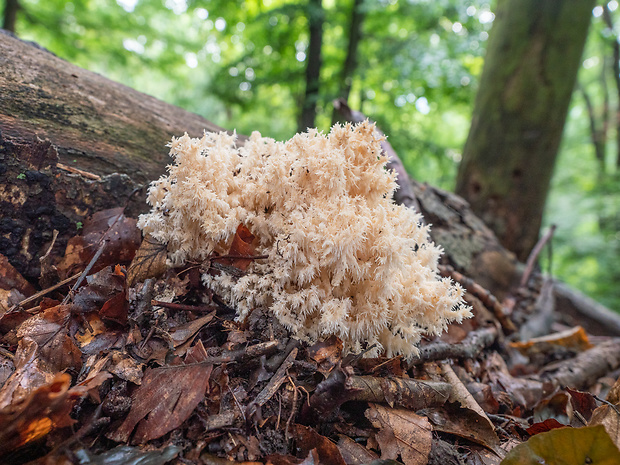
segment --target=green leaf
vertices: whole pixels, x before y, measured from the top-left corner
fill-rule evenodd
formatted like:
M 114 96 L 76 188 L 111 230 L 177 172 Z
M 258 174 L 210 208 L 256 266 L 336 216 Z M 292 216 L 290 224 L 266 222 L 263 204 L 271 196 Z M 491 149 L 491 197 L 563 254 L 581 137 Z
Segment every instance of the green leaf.
M 513 448 L 500 465 L 581 465 L 585 464 L 598 465 L 614 465 L 620 463 L 620 452 L 614 444 L 602 425 L 592 427 L 574 428 L 562 428 L 539 434 L 532 437 L 528 441 Z

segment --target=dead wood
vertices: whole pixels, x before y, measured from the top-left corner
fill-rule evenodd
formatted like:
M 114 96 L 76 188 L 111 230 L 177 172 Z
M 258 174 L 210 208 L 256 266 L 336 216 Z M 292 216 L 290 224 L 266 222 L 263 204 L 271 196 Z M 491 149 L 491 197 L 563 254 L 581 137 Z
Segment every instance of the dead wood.
M 576 389 L 582 389 L 592 385 L 599 378 L 619 368 L 620 366 L 620 338 L 616 338 L 602 343 L 589 350 L 579 353 L 575 358 L 563 361 L 553 365 L 546 367 L 541 376 L 542 379 L 549 381 L 560 387 L 570 387 Z
M 459 359 L 474 358 L 478 356 L 482 350 L 492 345 L 496 340 L 498 336 L 498 331 L 494 326 L 471 331 L 461 343 L 453 344 L 441 341 L 436 341 L 420 347 L 420 354 L 409 363 L 412 365 L 417 365 L 432 361 L 451 359 Z
M 51 244 L 54 230 L 59 232 L 53 252 L 57 255 L 62 253 L 69 237 L 73 236 L 87 216 L 96 211 L 123 205 L 133 190 L 160 176 L 168 162 L 167 144 L 172 136 L 179 136 L 186 132 L 193 136 L 201 136 L 204 131 L 218 131 L 222 129 L 203 118 L 71 64 L 43 49 L 0 32 L 0 177 L 0 248 L 14 266 L 27 278 L 33 280 L 38 278 L 40 268 L 39 259 Z M 145 208 L 144 191 L 129 205 L 128 214 L 133 216 Z
M 452 388 L 450 384 L 437 381 L 427 381 L 403 378 L 382 378 L 370 376 L 351 376 L 346 380 L 345 390 L 352 392 L 348 400 L 355 401 L 363 401 L 388 404 L 396 407 L 409 409 L 414 411 L 426 408 L 443 405 L 450 397 Z
M 255 398 L 248 408 L 250 412 L 263 405 L 274 395 L 285 380 L 287 375 L 287 371 L 293 364 L 298 352 L 298 348 L 294 348 L 289 354 L 265 387 Z M 248 415 L 249 418 L 252 415 Z

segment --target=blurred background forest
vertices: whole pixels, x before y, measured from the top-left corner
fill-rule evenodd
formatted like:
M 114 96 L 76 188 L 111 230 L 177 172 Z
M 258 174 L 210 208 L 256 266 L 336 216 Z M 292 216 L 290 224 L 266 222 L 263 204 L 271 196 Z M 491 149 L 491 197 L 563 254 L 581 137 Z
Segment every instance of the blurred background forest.
M 249 0 L 3 0 L 4 27 L 21 38 L 34 41 L 71 62 L 196 113 L 228 129 L 248 134 L 255 130 L 275 139 L 286 139 L 309 125 L 327 131 L 334 120 L 332 102 L 337 97 L 347 97 L 350 106 L 376 120 L 414 178 L 452 191 L 470 124 L 488 39 L 495 19 L 495 2 L 452 0 Z M 620 54 L 618 42 L 620 19 L 617 0 L 594 6 L 592 19 L 545 210 L 543 231 L 551 224 L 557 224 L 551 253 L 542 258 L 545 269 L 613 309 L 620 311 L 620 115 Z M 321 24 L 320 50 L 313 49 L 311 35 L 317 33 L 316 22 Z M 313 91 L 308 93 L 306 84 L 314 77 Z

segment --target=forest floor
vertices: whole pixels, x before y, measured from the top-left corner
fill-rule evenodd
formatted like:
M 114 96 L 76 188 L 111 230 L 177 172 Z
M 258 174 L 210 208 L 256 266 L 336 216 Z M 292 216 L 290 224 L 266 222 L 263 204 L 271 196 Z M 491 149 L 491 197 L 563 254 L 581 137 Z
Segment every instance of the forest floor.
M 343 343 L 335 336 L 311 345 L 295 339 L 267 313 L 257 308 L 244 323 L 234 322 L 235 312 L 201 284 L 200 273 L 208 271 L 242 274 L 246 261 L 238 251 L 179 269 L 165 270 L 166 248 L 142 239 L 135 222 L 119 208 L 96 213 L 85 222 L 80 234 L 69 241 L 64 257 L 43 257 L 39 293 L 5 260 L 0 261 L 1 312 L 0 319 L 0 455 L 2 464 L 38 463 L 209 464 L 239 463 L 296 464 L 450 464 L 620 463 L 617 445 L 620 435 L 619 392 L 620 338 L 588 335 L 582 328 L 553 321 L 551 335 L 531 337 L 540 318 L 549 319 L 551 282 L 535 272 L 514 295 L 499 303 L 480 286 L 445 265 L 441 270 L 467 287 L 466 301 L 474 308 L 474 318 L 450 327 L 444 336 L 423 340 L 418 358 L 364 358 L 364 354 L 343 356 Z

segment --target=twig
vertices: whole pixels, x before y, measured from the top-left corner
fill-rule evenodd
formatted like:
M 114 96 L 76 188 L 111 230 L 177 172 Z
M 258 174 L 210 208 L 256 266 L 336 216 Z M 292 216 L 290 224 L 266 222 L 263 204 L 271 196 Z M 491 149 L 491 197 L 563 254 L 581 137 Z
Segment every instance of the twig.
M 379 403 L 387 403 L 395 406 L 412 410 L 417 410 L 444 405 L 451 395 L 452 388 L 450 384 L 436 381 L 429 381 L 404 378 L 384 378 L 369 376 L 349 376 L 345 383 L 345 390 L 351 394 L 344 400 L 352 400 Z
M 286 379 L 287 375 L 287 371 L 293 364 L 298 352 L 298 348 L 294 348 L 287 357 L 267 384 L 250 405 L 248 405 L 247 409 L 259 407 L 265 404 L 275 393 Z
M 65 285 L 78 278 L 82 273 L 78 273 L 48 288 L 38 292 L 35 294 L 23 300 L 17 304 L 12 307 L 9 312 L 12 312 L 49 293 Z
M 63 170 L 74 174 L 78 174 L 86 178 L 94 180 L 101 180 L 101 176 L 76 168 L 59 163 L 55 163 L 58 168 Z
M 271 353 L 272 352 L 277 349 L 278 343 L 277 341 L 270 341 L 262 343 L 256 344 L 243 349 L 222 352 L 219 356 L 209 356 L 200 362 L 177 365 L 170 365 L 161 367 L 157 369 L 178 369 L 190 366 L 201 365 L 213 365 L 233 362 L 254 358 Z
M 285 430 L 285 438 L 287 441 L 290 439 L 289 434 L 290 425 L 292 421 L 297 408 L 298 393 L 298 389 L 293 381 L 290 376 L 287 376 L 289 381 L 293 387 L 293 398 L 291 407 L 291 411 L 286 423 Z
M 53 231 L 53 235 L 51 243 L 46 252 L 43 256 L 39 258 L 40 263 L 41 263 L 48 258 L 54 246 L 56 241 L 59 234 L 59 230 L 54 229 Z
M 552 224 L 549 229 L 545 234 L 537 243 L 527 259 L 526 266 L 521 279 L 520 284 L 520 288 L 525 287 L 530 277 L 534 267 L 536 261 L 539 255 L 546 243 L 550 241 L 557 227 L 555 224 Z
M 412 359 L 409 363 L 410 366 L 422 364 L 431 361 L 450 359 L 470 359 L 474 358 L 485 348 L 494 343 L 498 335 L 498 330 L 494 327 L 487 327 L 470 332 L 460 343 L 452 344 L 441 341 L 434 342 L 419 348 L 420 352 L 418 356 Z
M 550 381 L 556 386 L 564 387 L 568 386 L 577 389 L 582 389 L 593 384 L 596 380 L 610 372 L 620 368 L 620 338 L 615 338 L 604 342 L 592 348 L 580 353 L 572 359 L 564 360 L 546 367 L 544 371 L 540 374 L 540 378 L 544 381 Z
M 617 415 L 620 416 L 620 412 L 616 406 L 612 403 L 593 394 L 592 395 L 594 398 L 595 399 L 600 402 L 607 405 L 614 410 Z
M 155 300 L 151 300 L 151 305 L 166 308 L 173 310 L 182 311 L 205 312 L 216 310 L 216 307 L 212 306 L 199 306 L 183 304 L 176 303 L 166 302 Z
M 227 254 L 229 255 L 224 255 L 209 257 L 208 260 L 214 261 L 212 260 L 231 259 L 245 259 L 250 260 L 265 259 L 269 257 L 269 255 L 258 255 L 252 256 L 236 254 Z
M 506 334 L 510 334 L 515 332 L 516 328 L 514 324 L 504 312 L 502 307 L 494 295 L 474 281 L 455 270 L 452 266 L 446 265 L 439 265 L 438 267 L 442 276 L 451 278 L 458 282 L 483 303 L 488 309 L 492 311 Z
M 0 355 L 2 355 L 14 361 L 15 355 L 6 349 L 0 347 Z

